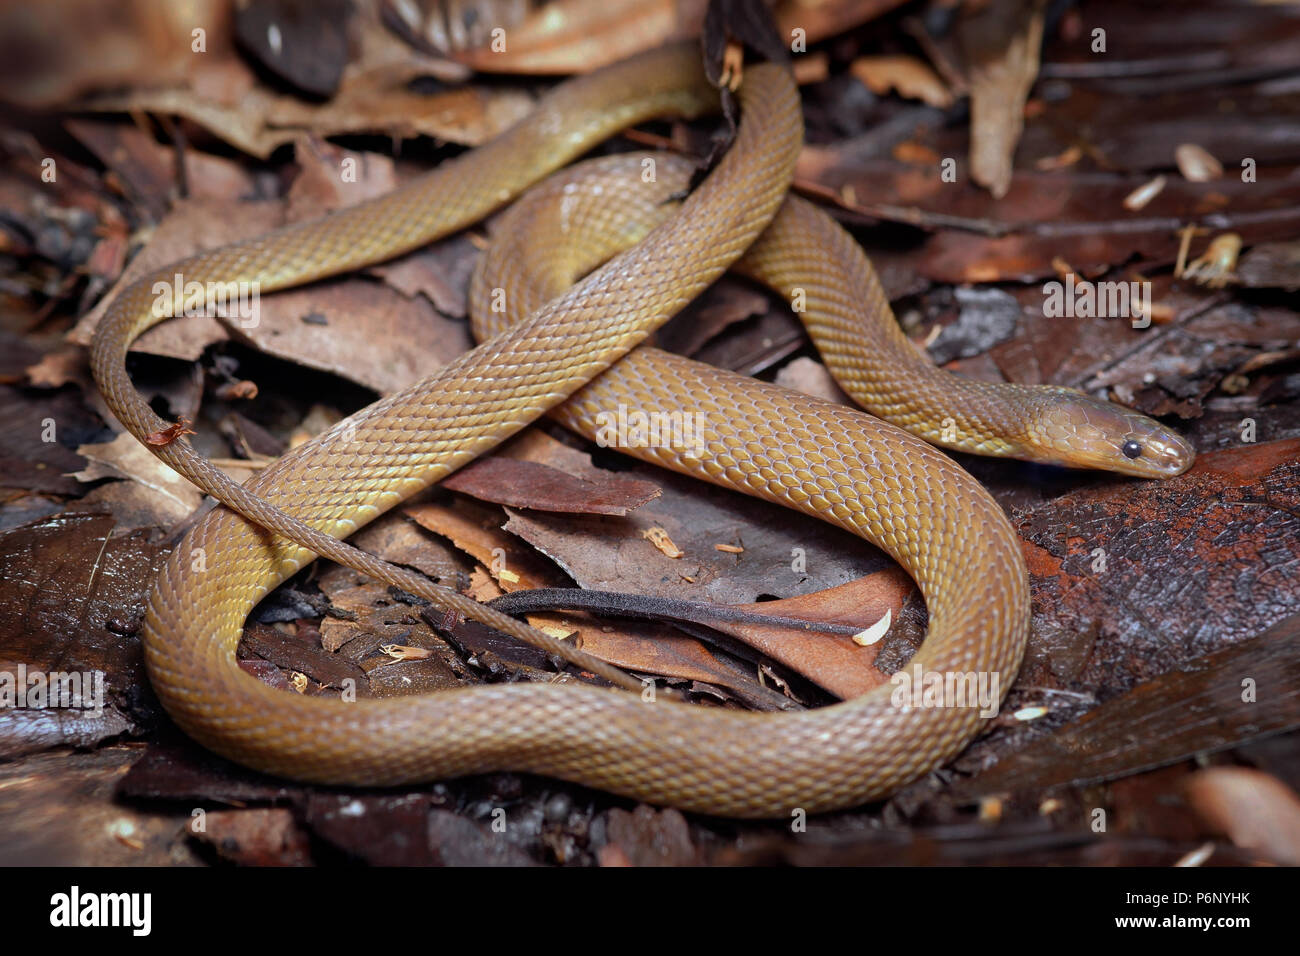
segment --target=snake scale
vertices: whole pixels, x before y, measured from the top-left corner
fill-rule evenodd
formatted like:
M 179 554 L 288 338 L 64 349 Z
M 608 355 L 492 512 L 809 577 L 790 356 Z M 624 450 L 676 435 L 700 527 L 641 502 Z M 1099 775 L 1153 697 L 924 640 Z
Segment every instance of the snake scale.
M 125 355 L 133 339 L 186 305 L 154 308 L 153 284 L 176 273 L 199 283 L 248 281 L 268 293 L 388 259 L 473 223 L 620 129 L 655 116 L 698 116 L 718 105 L 692 44 L 651 51 L 555 87 L 528 117 L 496 139 L 383 197 L 246 242 L 199 254 L 130 285 L 110 304 L 91 349 L 95 377 L 118 419 L 168 464 L 229 506 L 206 514 L 168 558 L 150 596 L 142 634 L 150 680 L 170 715 L 187 734 L 218 753 L 267 773 L 330 784 L 395 785 L 505 769 L 545 774 L 648 801 L 713 814 L 755 818 L 851 806 L 886 795 L 958 754 L 982 726 L 978 705 L 895 706 L 888 686 L 831 706 L 796 713 L 758 714 L 624 692 L 641 685 L 587 654 L 416 575 L 354 550 L 338 540 L 548 413 L 576 430 L 594 435 L 600 412 L 618 407 L 696 413 L 705 422 L 703 451 L 665 447 L 626 449 L 651 461 L 792 508 L 850 530 L 884 549 L 916 580 L 929 608 L 929 631 L 912 664 L 934 674 L 997 674 L 1003 695 L 1015 678 L 1028 636 L 1030 595 L 1019 542 L 1001 508 L 977 482 L 923 438 L 965 450 L 1157 477 L 1177 474 L 1191 464 L 1191 447 L 1155 421 L 1070 389 L 967 382 L 933 367 L 899 331 L 870 265 L 852 238 L 815 207 L 786 194 L 803 137 L 798 93 L 785 67 L 750 66 L 740 87 L 741 121 L 728 154 L 683 202 L 671 202 L 690 172 L 673 157 L 622 156 L 582 165 L 546 182 L 506 214 L 470 291 L 479 346 L 402 392 L 386 397 L 281 458 L 241 487 L 216 470 L 146 404 L 126 376 Z M 261 597 L 321 554 L 573 660 L 618 685 L 520 683 L 483 685 L 396 699 L 346 701 L 279 691 L 239 669 L 235 654 L 245 618 Z M 640 343 L 732 266 L 807 306 L 800 315 L 839 381 L 865 407 L 916 434 L 870 415 L 671 355 Z M 490 301 L 499 290 L 508 307 L 494 311 Z

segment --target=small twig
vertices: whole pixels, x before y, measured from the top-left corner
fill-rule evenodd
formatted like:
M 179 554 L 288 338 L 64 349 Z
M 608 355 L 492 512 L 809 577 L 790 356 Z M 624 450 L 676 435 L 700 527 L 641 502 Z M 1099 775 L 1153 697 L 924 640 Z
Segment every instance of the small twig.
M 919 17 L 909 16 L 903 19 L 901 28 L 915 39 L 923 52 L 947 84 L 954 95 L 960 98 L 969 94 L 969 85 L 965 77 L 934 40 Z
M 164 113 L 159 113 L 156 118 L 175 148 L 175 168 L 177 195 L 182 199 L 190 197 L 190 189 L 186 159 L 187 141 L 181 128 L 170 116 Z

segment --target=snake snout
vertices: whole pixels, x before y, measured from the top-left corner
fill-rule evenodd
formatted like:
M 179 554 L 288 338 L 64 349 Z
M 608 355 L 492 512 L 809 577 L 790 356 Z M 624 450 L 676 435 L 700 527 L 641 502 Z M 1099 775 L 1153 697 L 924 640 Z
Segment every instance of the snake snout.
M 1176 432 L 1151 418 L 1113 403 L 1092 398 L 1081 392 L 1063 389 L 1055 392 L 1040 410 L 1037 421 L 1031 428 L 1032 437 L 1043 449 L 1044 457 L 1069 467 L 1098 469 L 1145 478 L 1170 478 L 1185 472 L 1195 460 L 1195 451 L 1189 442 Z
M 1139 452 L 1138 458 L 1148 470 L 1130 472 L 1155 477 L 1173 477 L 1186 471 L 1195 460 L 1195 451 L 1189 442 L 1180 435 L 1152 420 L 1152 427 L 1143 435 L 1134 435 L 1120 451 L 1127 456 L 1135 447 Z

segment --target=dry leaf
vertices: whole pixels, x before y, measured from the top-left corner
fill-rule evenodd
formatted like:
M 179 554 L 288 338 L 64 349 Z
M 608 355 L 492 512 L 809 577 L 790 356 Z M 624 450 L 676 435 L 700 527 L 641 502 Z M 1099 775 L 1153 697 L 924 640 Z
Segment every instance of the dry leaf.
M 1300 800 L 1295 791 L 1270 774 L 1242 767 L 1212 767 L 1195 773 L 1185 784 L 1190 803 L 1200 816 L 1217 832 L 1225 833 L 1236 846 L 1257 851 L 1285 866 L 1300 866 Z
M 210 58 L 200 63 L 188 84 L 169 88 L 137 89 L 127 93 L 96 96 L 78 105 L 87 110 L 113 112 L 152 112 L 183 116 L 247 153 L 265 160 L 279 146 L 309 134 L 321 137 L 351 133 L 376 133 L 399 137 L 426 135 L 465 145 L 478 145 L 511 125 L 531 110 L 534 98 L 522 90 L 506 86 L 449 88 L 428 96 L 411 91 L 408 84 L 418 76 L 445 73 L 445 62 L 420 56 L 377 24 L 363 20 L 358 57 L 346 67 L 337 94 L 327 102 L 311 103 L 260 84 L 251 68 L 238 58 Z
M 164 525 L 174 524 L 190 514 L 202 502 L 202 494 L 191 483 L 153 455 L 134 436 L 122 432 L 112 442 L 82 445 L 77 451 L 91 463 L 75 476 L 86 483 L 108 477 L 125 478 L 143 485 L 156 495 L 158 523 Z
M 855 59 L 850 68 L 853 75 L 879 96 L 894 91 L 906 98 L 916 99 L 941 109 L 948 109 L 954 103 L 954 96 L 937 74 L 924 62 L 914 57 L 901 55 L 897 56 L 866 56 Z
M 969 14 L 959 28 L 963 48 L 970 65 L 971 101 L 971 174 L 974 181 L 986 187 L 997 198 L 1003 197 L 1010 188 L 1014 154 L 1023 130 L 1025 103 L 1038 72 L 1045 0 L 996 0 L 977 12 Z

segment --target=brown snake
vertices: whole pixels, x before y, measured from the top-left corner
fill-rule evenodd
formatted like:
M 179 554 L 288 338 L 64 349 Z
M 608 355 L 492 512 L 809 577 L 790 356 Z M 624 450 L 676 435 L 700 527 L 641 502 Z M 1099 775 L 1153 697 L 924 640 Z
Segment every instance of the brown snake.
M 704 454 L 671 448 L 627 449 L 647 459 L 791 507 L 848 529 L 883 548 L 913 576 L 928 604 L 930 631 L 912 663 L 927 672 L 994 674 L 1004 695 L 1020 665 L 1029 626 L 1029 590 L 1019 542 L 1001 509 L 978 483 L 927 442 L 860 412 L 637 345 L 734 263 L 791 299 L 803 292 L 806 323 L 839 381 L 866 407 L 949 447 L 1156 476 L 1176 474 L 1191 464 L 1190 447 L 1156 422 L 1072 390 L 972 383 L 933 368 L 900 332 L 866 258 L 847 234 L 811 205 L 785 196 L 802 138 L 797 91 L 783 67 L 750 67 L 741 86 L 742 120 L 729 154 L 677 209 L 663 203 L 685 181 L 682 163 L 661 155 L 653 182 L 644 181 L 644 157 L 610 159 L 545 184 L 501 222 L 508 243 L 493 249 L 474 281 L 476 331 L 493 337 L 415 386 L 380 401 L 274 463 L 242 487 L 215 470 L 181 437 L 150 449 L 226 505 L 204 517 L 164 565 L 149 603 L 143 634 L 150 680 L 169 713 L 188 734 L 223 755 L 271 774 L 336 784 L 399 784 L 505 769 L 542 773 L 650 801 L 713 814 L 769 816 L 850 806 L 887 794 L 958 754 L 982 724 L 978 706 L 894 706 L 889 686 L 829 707 L 778 715 L 701 707 L 591 685 L 528 683 L 474 686 L 425 696 L 352 702 L 280 692 L 240 670 L 235 653 L 246 616 L 262 597 L 319 553 L 561 655 L 626 687 L 641 685 L 560 641 L 336 541 L 547 413 L 592 435 L 598 413 L 618 407 L 698 413 L 706 424 Z M 617 130 L 655 115 L 696 115 L 717 105 L 691 45 L 655 50 L 555 88 L 526 119 L 501 137 L 389 195 L 261 238 L 197 255 L 132 284 L 116 299 L 97 332 L 91 355 L 96 377 L 115 415 L 141 440 L 168 427 L 137 394 L 125 373 L 125 351 L 138 335 L 184 305 L 155 310 L 152 284 L 180 272 L 187 282 L 257 281 L 262 292 L 299 284 L 390 258 L 472 223 Z M 496 288 L 506 289 L 504 314 L 482 308 Z M 565 291 L 564 284 L 599 264 L 585 280 Z

